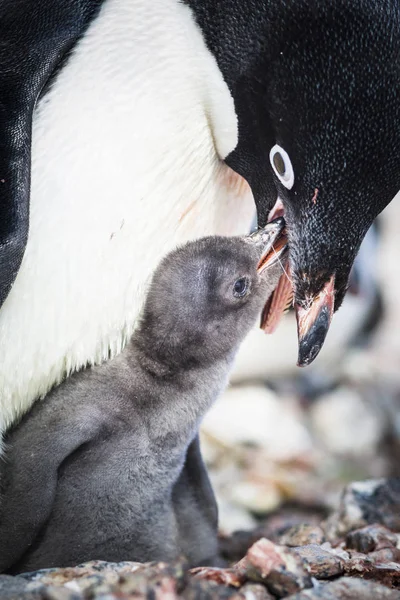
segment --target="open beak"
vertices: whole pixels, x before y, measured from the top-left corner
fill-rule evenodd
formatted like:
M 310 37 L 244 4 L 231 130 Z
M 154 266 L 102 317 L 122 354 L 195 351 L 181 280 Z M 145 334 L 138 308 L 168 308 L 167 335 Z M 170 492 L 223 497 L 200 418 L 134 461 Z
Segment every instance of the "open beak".
M 285 221 L 283 217 L 280 217 L 266 224 L 264 228 L 260 229 L 248 236 L 247 240 L 258 245 L 260 248 L 260 256 L 256 271 L 260 274 L 277 261 L 281 259 L 286 254 L 287 248 L 287 238 Z
M 267 269 L 277 262 L 281 261 L 282 265 L 286 261 L 285 256 L 287 254 L 288 246 L 288 240 L 284 218 L 280 217 L 274 221 L 267 224 L 264 229 L 257 233 L 266 236 L 264 243 L 264 248 L 257 267 L 257 272 L 260 275 Z
M 299 341 L 298 366 L 303 367 L 309 365 L 316 357 L 319 353 L 324 343 L 332 318 L 334 310 L 335 290 L 335 277 L 333 274 L 319 294 L 310 300 L 309 306 L 305 308 L 297 304 L 295 306 L 297 319 L 298 337 Z
M 288 272 L 289 268 L 288 263 L 288 239 L 285 222 L 283 216 L 279 216 L 273 220 L 269 221 L 265 227 L 250 236 L 251 240 L 262 244 L 262 253 L 257 266 L 257 271 L 261 276 L 265 273 L 274 265 L 279 262 L 282 268 L 283 275 L 280 279 L 277 287 L 268 299 L 262 313 L 260 326 L 267 333 L 272 333 L 276 328 L 280 320 L 282 315 L 292 304 L 293 293 L 291 281 Z
M 265 305 L 262 313 L 260 326 L 263 331 L 268 334 L 274 333 L 278 326 L 283 315 L 291 308 L 293 301 L 293 291 L 288 260 L 288 238 L 286 228 L 282 232 L 281 236 L 261 258 L 258 267 L 258 272 L 261 273 L 268 267 L 277 261 L 281 262 L 282 270 L 282 275 L 275 290 L 269 298 Z M 274 207 L 269 213 L 266 228 L 267 229 L 274 223 L 281 223 L 283 221 L 284 209 L 282 201 L 278 199 Z

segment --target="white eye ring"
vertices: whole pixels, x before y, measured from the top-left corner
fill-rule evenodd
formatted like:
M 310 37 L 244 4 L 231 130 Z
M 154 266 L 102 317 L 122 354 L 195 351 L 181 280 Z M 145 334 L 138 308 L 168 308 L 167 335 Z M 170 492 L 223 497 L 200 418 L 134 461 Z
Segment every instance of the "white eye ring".
M 281 182 L 287 189 L 291 189 L 294 184 L 294 173 L 291 161 L 288 154 L 283 148 L 276 144 L 271 150 L 269 156 L 271 165 L 276 175 Z

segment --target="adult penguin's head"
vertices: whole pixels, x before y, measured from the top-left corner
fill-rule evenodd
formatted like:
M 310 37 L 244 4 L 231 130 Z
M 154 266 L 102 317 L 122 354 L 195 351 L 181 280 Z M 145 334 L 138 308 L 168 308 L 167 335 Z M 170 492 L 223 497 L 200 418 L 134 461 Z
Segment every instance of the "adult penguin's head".
M 282 200 L 289 232 L 291 271 L 294 287 L 299 336 L 299 365 L 309 364 L 321 349 L 334 311 L 340 307 L 346 291 L 350 270 L 363 238 L 376 216 L 392 199 L 400 188 L 400 3 L 396 0 L 250 0 L 244 1 L 215 3 L 212 22 L 205 8 L 198 12 L 198 18 L 233 95 L 239 122 L 239 144 L 226 161 L 250 183 L 255 197 L 260 225 L 264 224 L 278 197 Z

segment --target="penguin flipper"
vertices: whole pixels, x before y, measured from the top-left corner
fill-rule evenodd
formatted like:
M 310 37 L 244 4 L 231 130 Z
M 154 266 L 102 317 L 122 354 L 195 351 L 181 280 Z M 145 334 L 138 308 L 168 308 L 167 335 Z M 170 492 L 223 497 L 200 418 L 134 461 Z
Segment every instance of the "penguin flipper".
M 101 6 L 102 0 L 3 0 L 0 5 L 0 202 L 0 307 L 6 299 L 19 269 L 28 239 L 32 118 L 37 99 L 61 62 L 82 34 Z

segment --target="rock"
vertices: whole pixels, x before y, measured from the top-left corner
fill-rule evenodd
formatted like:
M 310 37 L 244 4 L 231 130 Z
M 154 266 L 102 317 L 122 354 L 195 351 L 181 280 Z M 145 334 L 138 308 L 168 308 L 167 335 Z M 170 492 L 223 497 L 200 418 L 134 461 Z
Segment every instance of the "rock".
M 142 563 L 130 562 L 111 563 L 104 561 L 92 561 L 73 567 L 44 569 L 37 571 L 18 575 L 28 581 L 33 581 L 48 585 L 62 585 L 68 582 L 92 576 L 99 576 L 107 578 L 109 582 L 117 582 L 120 574 L 125 573 L 130 573 L 134 572 L 138 569 L 143 567 Z
M 373 560 L 369 559 L 367 555 L 361 553 L 355 552 L 351 552 L 350 555 L 349 560 L 345 562 L 345 570 L 346 574 L 357 576 L 365 576 L 369 575 L 373 568 Z
M 187 580 L 187 574 L 186 565 L 178 563 L 173 564 L 161 563 L 145 563 L 133 573 L 124 573 L 120 576 L 119 589 L 130 597 L 138 595 L 145 598 L 149 595 L 155 594 L 157 600 L 158 597 L 173 600 L 185 587 Z
M 338 546 L 333 547 L 330 543 L 331 542 L 324 542 L 321 546 L 322 549 L 327 551 L 342 559 L 343 560 L 349 560 L 350 558 L 349 552 L 343 549 L 343 543 Z
M 237 570 L 227 568 L 225 569 L 221 568 L 201 567 L 191 569 L 190 573 L 194 576 L 195 579 L 202 579 L 210 581 L 213 581 L 218 584 L 230 586 L 238 588 L 242 586 L 246 579 L 244 574 L 240 574 Z
M 306 565 L 307 569 L 311 576 L 320 579 L 328 579 L 343 574 L 344 570 L 343 560 L 331 553 L 322 549 L 317 543 L 295 548 L 294 550 L 300 557 Z
M 339 509 L 327 520 L 323 526 L 324 531 L 329 539 L 338 538 L 353 530 L 362 528 L 369 524 L 382 524 L 392 531 L 396 532 L 400 531 L 400 479 L 378 479 L 352 483 L 345 488 L 341 498 Z
M 215 582 L 193 578 L 184 589 L 179 598 L 186 600 L 246 600 L 243 594 L 232 588 L 216 584 Z M 267 600 L 268 597 L 264 599 Z
M 288 597 L 286 600 L 400 600 L 400 592 L 397 590 L 392 590 L 378 583 L 347 577 L 326 584 L 317 586 L 312 590 L 303 591 L 297 594 Z
M 290 507 L 282 508 L 277 512 L 267 518 L 259 529 L 260 531 L 269 532 L 258 537 L 266 537 L 279 544 L 283 545 L 280 541 L 283 535 L 287 533 L 291 529 L 297 526 L 301 528 L 306 525 L 318 527 L 322 520 L 327 515 L 323 509 L 314 507 L 308 509 L 305 505 L 303 508 L 297 507 Z
M 390 547 L 392 548 L 383 548 L 379 550 L 372 552 L 368 554 L 368 558 L 374 561 L 375 564 L 381 564 L 389 562 L 399 563 L 400 567 L 400 550 L 397 548 Z
M 42 596 L 40 588 L 35 589 L 31 589 L 27 581 L 20 577 L 13 577 L 9 575 L 0 575 L 0 596 L 1 600 L 41 600 L 43 596 Z
M 42 595 L 40 596 L 42 600 L 82 600 L 83 598 L 82 594 L 71 590 L 66 587 L 52 586 L 46 586 L 42 591 Z
M 374 524 L 348 533 L 346 540 L 346 548 L 357 550 L 358 552 L 367 553 L 375 550 L 379 550 L 383 548 L 396 547 L 398 539 L 398 536 L 385 527 L 381 525 Z
M 266 450 L 271 460 L 283 461 L 295 459 L 312 451 L 312 442 L 306 428 L 300 421 L 292 405 L 279 397 L 272 391 L 261 385 L 232 386 L 222 395 L 206 415 L 202 427 L 204 431 L 227 446 L 235 446 L 249 443 L 254 444 Z
M 112 586 L 112 592 L 115 593 L 115 598 L 119 600 L 121 598 L 127 600 L 133 598 L 146 600 L 146 598 L 152 597 L 156 600 L 178 600 L 181 589 L 181 583 L 179 579 L 175 577 L 173 572 L 167 572 L 169 571 L 149 573 L 145 570 L 141 573 L 139 572 L 122 576 L 119 584 Z M 100 595 L 98 590 L 90 590 L 95 598 Z
M 234 531 L 231 535 L 220 534 L 220 552 L 225 559 L 231 562 L 237 562 L 244 556 L 249 548 L 258 540 L 264 537 L 280 545 L 286 545 L 291 546 L 291 543 L 287 543 L 284 536 L 290 532 L 289 540 L 293 534 L 293 540 L 301 543 L 294 543 L 294 546 L 302 545 L 302 541 L 306 543 L 321 543 L 324 534 L 318 524 L 326 513 L 296 508 L 284 508 L 269 516 L 257 527 L 242 529 Z M 300 533 L 304 531 L 304 536 Z M 300 532 L 298 536 L 296 532 Z M 310 540 L 306 542 L 306 538 Z
M 290 547 L 294 547 L 303 546 L 311 544 L 322 544 L 325 540 L 324 532 L 319 526 L 307 524 L 300 524 L 292 527 L 283 534 L 279 540 L 280 544 L 289 546 Z
M 20 578 L 28 588 L 40 594 L 34 598 L 43 598 L 40 592 L 47 595 L 48 600 L 76 600 L 86 598 L 98 598 L 102 600 L 112 600 L 116 597 L 120 600 L 130 599 L 134 596 L 137 600 L 144 599 L 149 595 L 154 596 L 155 600 L 175 600 L 183 589 L 187 580 L 187 574 L 186 565 L 179 563 L 171 564 L 161 563 L 135 563 L 131 562 L 111 563 L 100 561 L 93 561 L 73 568 L 47 569 L 21 575 Z M 30 600 L 32 596 L 26 597 Z
M 247 583 L 241 588 L 240 593 L 244 596 L 245 600 L 274 600 L 274 598 L 268 591 L 264 585 L 255 583 Z
M 91 575 L 85 576 L 78 579 L 74 579 L 65 583 L 63 588 L 60 586 L 51 586 L 51 588 L 60 590 L 64 589 L 68 589 L 76 593 L 84 596 L 95 597 L 104 595 L 111 594 L 114 585 L 118 585 L 119 581 L 118 575 L 111 572 L 108 572 L 103 574 Z
M 250 581 L 259 582 L 263 582 L 271 593 L 280 598 L 312 586 L 311 578 L 305 569 L 302 561 L 299 556 L 282 546 L 278 546 L 264 538 L 254 544 L 248 551 L 245 558 L 236 567 L 240 572 L 244 569 L 247 576 Z
M 311 408 L 310 413 L 312 428 L 324 447 L 332 453 L 338 455 L 345 455 L 372 456 L 376 455 L 376 449 L 384 434 L 384 424 L 377 411 L 354 390 L 346 387 L 341 387 L 319 399 Z
M 400 564 L 398 563 L 400 555 L 400 551 L 395 548 L 387 548 L 366 555 L 355 552 L 350 552 L 350 559 L 344 563 L 345 573 L 351 576 L 360 576 L 366 579 L 373 579 L 391 587 L 398 587 L 400 583 Z

